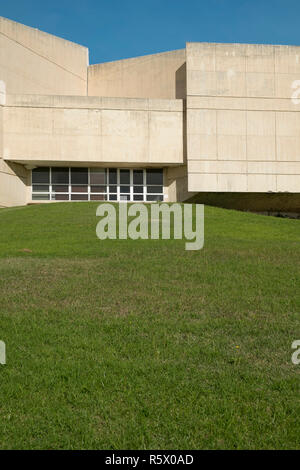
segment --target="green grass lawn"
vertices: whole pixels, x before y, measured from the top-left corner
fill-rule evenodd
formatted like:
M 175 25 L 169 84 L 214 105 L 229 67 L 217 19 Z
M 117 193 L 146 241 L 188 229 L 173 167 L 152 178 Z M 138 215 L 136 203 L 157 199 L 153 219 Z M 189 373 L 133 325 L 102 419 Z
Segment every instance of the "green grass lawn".
M 189 252 L 184 249 L 184 241 L 171 240 L 145 241 L 99 241 L 96 236 L 96 203 L 68 203 L 0 210 L 0 340 L 6 341 L 7 365 L 0 367 L 0 448 L 6 449 L 300 449 L 299 366 L 291 364 L 292 342 L 300 338 L 300 221 L 275 218 L 205 207 L 205 247 L 202 251 Z

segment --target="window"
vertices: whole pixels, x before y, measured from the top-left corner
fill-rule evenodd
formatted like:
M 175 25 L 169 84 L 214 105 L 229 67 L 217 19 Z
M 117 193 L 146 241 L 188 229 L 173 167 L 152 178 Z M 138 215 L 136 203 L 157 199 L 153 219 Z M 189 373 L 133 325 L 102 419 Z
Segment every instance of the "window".
M 112 185 L 116 185 L 117 183 L 117 169 L 109 169 L 109 184 Z
M 38 183 L 39 184 L 49 184 L 50 182 L 50 169 L 48 168 L 38 168 L 32 171 L 32 184 Z
M 45 185 L 47 184 L 43 185 L 33 185 L 33 192 L 49 192 L 49 185 Z
M 68 201 L 69 199 L 69 194 L 52 194 L 51 197 L 52 200 L 59 201 Z
M 147 192 L 147 196 L 146 200 L 149 202 L 159 201 L 163 201 L 163 171 L 159 169 L 149 169 L 151 170 L 147 170 L 146 180 Z
M 106 193 L 106 186 L 91 186 L 90 189 L 91 193 Z
M 120 184 L 130 184 L 130 170 L 125 170 L 121 169 L 120 172 Z
M 93 168 L 91 169 L 90 170 L 90 184 L 93 185 L 106 185 L 107 183 L 106 173 L 106 169 L 101 169 Z
M 39 200 L 41 201 L 46 200 L 50 200 L 50 198 L 49 194 L 33 194 L 32 196 L 32 200 Z
M 67 168 L 52 168 L 51 171 L 51 183 L 54 184 L 69 184 L 69 169 Z
M 50 169 L 48 168 L 38 168 L 32 171 L 32 184 L 33 200 L 37 200 L 39 199 L 44 200 L 48 200 L 49 198 L 49 194 L 41 194 L 39 195 L 34 193 L 49 193 L 50 175 Z
M 159 169 L 149 169 L 151 170 L 147 170 L 147 185 L 157 185 L 162 186 L 163 184 L 163 171 Z
M 86 168 L 71 168 L 71 184 L 74 185 L 88 185 L 88 169 Z
M 132 170 L 126 169 L 120 169 L 120 201 L 130 201 L 131 199 L 131 176 Z
M 163 201 L 163 195 L 147 195 L 147 201 L 150 202 L 159 201 Z
M 143 185 L 144 183 L 144 171 L 142 170 L 133 170 L 133 184 L 136 185 Z
M 164 200 L 163 189 L 163 169 L 120 169 L 112 168 L 108 169 L 102 168 L 73 168 L 57 167 L 47 168 L 42 167 L 32 170 L 32 200 L 37 201 L 131 201 L 141 202 L 146 201 L 152 202 Z

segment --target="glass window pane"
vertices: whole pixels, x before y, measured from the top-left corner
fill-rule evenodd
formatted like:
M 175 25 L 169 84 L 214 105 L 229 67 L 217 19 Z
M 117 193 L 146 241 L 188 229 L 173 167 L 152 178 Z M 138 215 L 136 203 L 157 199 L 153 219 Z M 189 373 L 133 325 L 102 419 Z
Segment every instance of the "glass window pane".
M 117 170 L 115 169 L 110 169 L 109 172 L 109 184 L 117 184 Z
M 144 189 L 143 186 L 134 186 L 133 191 L 135 194 L 143 193 Z
M 86 168 L 71 168 L 71 184 L 81 185 L 88 184 L 88 169 Z
M 33 185 L 32 190 L 33 188 L 33 192 L 49 192 L 49 186 L 47 185 Z
M 120 201 L 130 201 L 130 195 L 125 194 L 121 194 L 120 197 Z
M 117 193 L 117 186 L 109 186 L 109 192 L 112 193 Z
M 117 201 L 117 195 L 114 195 L 110 194 L 109 196 L 109 200 L 112 201 Z
M 53 199 L 51 200 L 62 201 L 68 201 L 69 199 L 69 195 L 67 194 L 52 194 L 51 198 Z
M 73 185 L 72 187 L 72 191 L 73 193 L 80 192 L 87 193 L 88 191 L 88 186 L 77 186 Z
M 148 186 L 147 189 L 147 193 L 158 193 L 162 194 L 163 192 L 163 187 L 161 186 Z
M 91 186 L 91 192 L 94 193 L 106 193 L 106 186 Z
M 147 185 L 163 185 L 163 170 L 161 169 L 147 169 L 147 176 L 146 181 L 147 179 Z
M 50 195 L 48 194 L 33 194 L 32 196 L 32 200 L 50 200 Z
M 147 201 L 163 201 L 163 195 L 148 195 L 147 197 Z
M 134 195 L 134 201 L 143 201 L 143 195 Z
M 52 176 L 52 184 L 69 184 L 69 169 L 67 168 L 61 168 L 55 167 L 57 168 L 52 168 L 51 172 Z
M 130 186 L 120 186 L 120 192 L 123 193 L 130 193 Z
M 82 194 L 71 194 L 71 200 L 74 201 L 87 201 L 88 199 L 88 195 Z
M 90 199 L 92 201 L 105 201 L 107 200 L 107 196 L 104 194 L 91 194 Z
M 133 184 L 135 185 L 139 185 L 139 184 L 143 185 L 143 170 L 134 170 L 133 173 Z
M 68 186 L 60 185 L 56 185 L 52 186 L 52 191 L 55 192 L 64 193 L 68 193 L 69 189 L 69 187 Z
M 93 185 L 106 185 L 106 169 L 100 168 L 93 168 L 91 169 L 90 170 L 90 184 Z
M 32 171 L 32 181 L 33 185 L 35 183 L 39 184 L 41 183 L 45 183 L 49 184 L 50 182 L 50 170 L 49 168 L 45 168 L 41 167 L 33 170 Z
M 130 184 L 130 170 L 125 170 L 121 169 L 120 172 L 120 184 Z

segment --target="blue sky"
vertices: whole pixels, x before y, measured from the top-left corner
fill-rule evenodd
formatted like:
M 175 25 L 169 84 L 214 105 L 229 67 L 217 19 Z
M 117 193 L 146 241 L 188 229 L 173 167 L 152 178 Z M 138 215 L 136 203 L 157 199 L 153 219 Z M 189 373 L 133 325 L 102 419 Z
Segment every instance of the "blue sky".
M 300 45 L 300 0 L 128 0 L 0 0 L 0 15 L 59 36 L 86 46 L 90 48 L 90 63 L 97 63 L 182 48 L 190 41 L 259 43 Z

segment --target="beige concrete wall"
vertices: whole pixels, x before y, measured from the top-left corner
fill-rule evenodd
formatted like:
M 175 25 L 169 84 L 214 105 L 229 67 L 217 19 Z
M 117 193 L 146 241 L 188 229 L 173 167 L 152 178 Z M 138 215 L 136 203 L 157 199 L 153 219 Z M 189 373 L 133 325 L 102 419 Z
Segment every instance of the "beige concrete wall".
M 185 64 L 186 58 L 185 49 L 168 52 L 101 64 L 93 65 L 88 68 L 88 92 L 89 96 L 121 97 L 135 98 L 184 99 L 186 94 L 186 75 Z
M 11 163 L 6 163 L 3 158 L 4 151 L 3 144 L 3 113 L 4 107 L 0 104 L 0 207 L 8 207 L 12 206 L 25 205 L 28 200 L 28 173 L 22 165 Z
M 6 106 L 4 110 L 4 156 L 7 161 L 38 164 L 94 164 L 137 165 L 141 166 L 152 165 L 163 166 L 183 163 L 183 104 L 181 100 L 159 100 L 133 99 L 44 96 L 25 96 L 7 95 Z
M 21 165 L 16 164 L 12 163 L 7 163 L 0 157 L 0 207 L 4 207 L 21 206 L 26 205 L 29 201 L 30 197 L 29 176 L 29 172 Z
M 4 107 L 1 103 L 0 105 L 0 158 L 3 158 L 3 113 Z
M 300 104 L 292 103 L 293 84 L 295 80 L 300 80 L 300 47 L 228 44 L 188 43 L 187 48 L 187 145 L 189 190 L 205 192 L 286 192 L 296 193 L 300 192 Z
M 4 18 L 0 16 L 0 81 L 6 82 L 6 92 L 10 94 L 81 95 L 87 95 L 87 81 L 88 49 L 79 45 Z
M 198 193 L 188 192 L 188 174 L 186 164 L 178 167 L 170 167 L 166 168 L 165 175 L 165 185 L 167 189 L 167 195 L 166 202 L 182 202 L 186 201 L 190 199 Z

